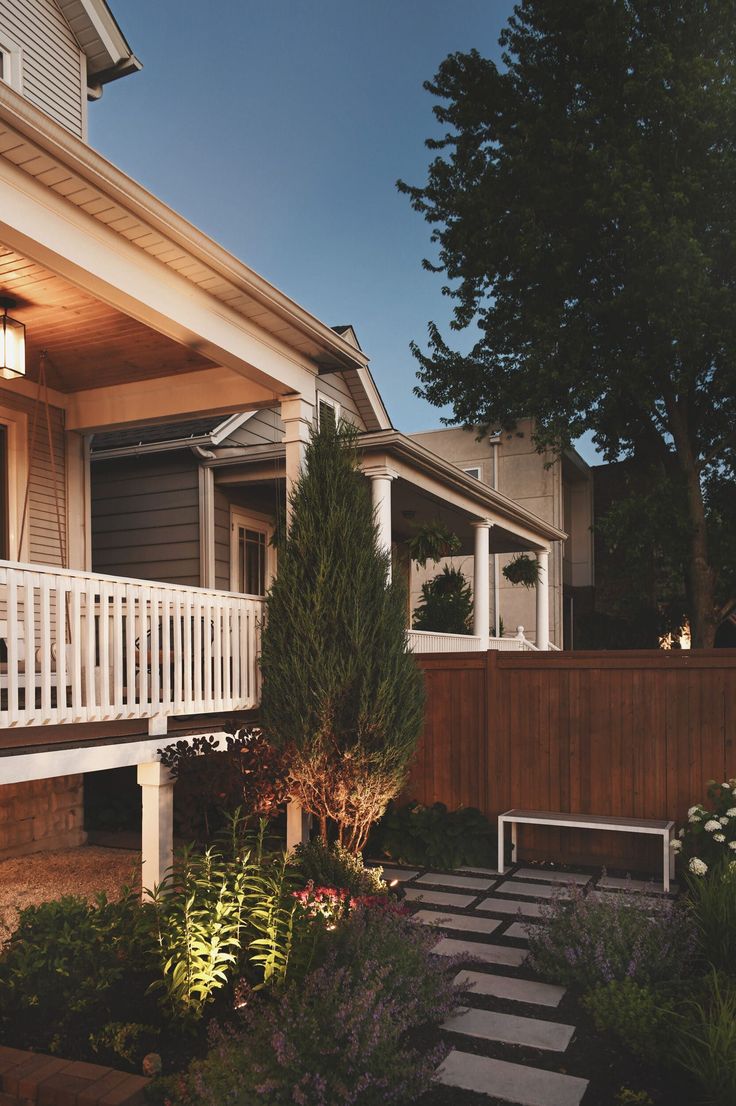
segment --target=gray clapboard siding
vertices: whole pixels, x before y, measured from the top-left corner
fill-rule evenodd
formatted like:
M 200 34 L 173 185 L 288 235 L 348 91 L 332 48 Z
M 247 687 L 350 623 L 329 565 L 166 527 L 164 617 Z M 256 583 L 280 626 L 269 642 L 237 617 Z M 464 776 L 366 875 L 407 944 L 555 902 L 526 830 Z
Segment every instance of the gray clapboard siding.
M 214 501 L 215 527 L 215 586 L 219 589 L 230 590 L 230 506 L 228 498 L 219 487 L 215 486 Z
M 94 570 L 115 575 L 195 586 L 200 584 L 199 500 L 198 466 L 195 458 L 188 452 L 92 462 L 92 553 Z
M 240 427 L 231 433 L 223 444 L 230 446 L 248 447 L 269 444 L 279 443 L 283 440 L 284 427 L 276 408 L 269 408 L 257 411 Z
M 317 392 L 340 404 L 340 416 L 347 421 L 351 422 L 361 430 L 367 429 L 365 423 L 356 403 L 355 399 L 343 373 L 321 374 L 316 383 Z
M 82 79 L 82 53 L 66 21 L 53 0 L 0 0 L 0 39 L 4 29 L 22 49 L 22 68 L 23 96 L 80 138 L 84 136 L 84 112 L 86 108 L 86 93 Z

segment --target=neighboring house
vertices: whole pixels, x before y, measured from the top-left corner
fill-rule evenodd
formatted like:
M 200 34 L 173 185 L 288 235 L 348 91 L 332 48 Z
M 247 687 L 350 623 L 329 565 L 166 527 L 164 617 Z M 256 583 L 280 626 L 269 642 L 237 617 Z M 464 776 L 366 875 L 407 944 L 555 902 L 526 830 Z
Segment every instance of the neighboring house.
M 484 484 L 497 489 L 519 505 L 567 534 L 566 541 L 552 546 L 549 571 L 550 611 L 549 637 L 558 648 L 575 648 L 575 628 L 580 616 L 591 609 L 594 578 L 593 533 L 593 479 L 591 469 L 575 450 L 567 450 L 560 459 L 548 452 L 538 453 L 532 441 L 533 420 L 520 420 L 515 430 L 478 438 L 474 430 L 455 428 L 415 433 L 411 437 Z M 501 624 L 506 635 L 513 635 L 523 625 L 525 636 L 537 641 L 536 599 L 533 590 L 509 583 L 502 572 L 513 556 L 506 553 L 496 558 L 492 568 L 490 620 L 497 633 Z M 449 563 L 461 569 L 473 581 L 473 557 L 457 556 L 412 574 L 412 607 L 416 606 L 421 594 L 421 585 Z
M 0 557 L 0 857 L 83 841 L 82 792 L 84 774 L 135 765 L 142 789 L 144 882 L 151 887 L 171 859 L 173 786 L 156 752 L 169 739 L 221 732 L 226 721 L 259 705 L 258 641 L 265 586 L 275 567 L 268 538 L 281 511 L 288 525 L 289 489 L 298 476 L 313 420 L 347 413 L 362 430 L 363 469 L 371 482 L 381 541 L 387 547 L 409 533 L 408 519 L 443 515 L 469 549 L 481 551 L 475 588 L 488 589 L 489 530 L 492 549 L 526 549 L 545 554 L 565 533 L 391 428 L 352 328 L 330 329 L 85 145 L 87 101 L 99 97 L 103 84 L 139 68 L 104 0 L 0 0 L 0 314 Z M 487 612 L 480 611 L 471 648 L 488 645 Z M 414 635 L 415 648 L 449 648 L 448 642 Z M 538 590 L 540 610 L 548 603 L 546 579 Z

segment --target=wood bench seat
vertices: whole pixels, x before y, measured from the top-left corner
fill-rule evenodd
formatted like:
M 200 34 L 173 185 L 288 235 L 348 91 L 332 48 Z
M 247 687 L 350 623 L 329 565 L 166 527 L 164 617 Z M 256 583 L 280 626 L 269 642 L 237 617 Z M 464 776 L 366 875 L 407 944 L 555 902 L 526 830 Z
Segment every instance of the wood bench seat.
M 674 821 L 620 817 L 613 816 L 530 810 L 514 808 L 498 816 L 498 868 L 500 875 L 505 873 L 505 826 L 510 823 L 512 844 L 511 851 L 512 864 L 517 861 L 517 826 L 521 824 L 544 825 L 566 828 L 600 830 L 645 834 L 661 836 L 663 844 L 663 883 L 665 894 L 670 891 L 670 881 L 674 876 L 675 855 L 671 845 L 674 834 Z

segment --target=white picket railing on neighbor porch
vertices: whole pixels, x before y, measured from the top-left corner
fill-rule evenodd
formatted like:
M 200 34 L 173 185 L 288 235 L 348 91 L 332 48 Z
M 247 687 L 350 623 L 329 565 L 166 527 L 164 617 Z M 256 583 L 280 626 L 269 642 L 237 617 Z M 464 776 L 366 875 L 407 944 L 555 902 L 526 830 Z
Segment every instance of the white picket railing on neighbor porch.
M 535 646 L 526 640 L 523 636 L 509 637 L 490 637 L 486 639 L 477 636 L 426 631 L 410 630 L 407 635 L 409 649 L 415 653 L 482 652 L 487 650 L 510 651 L 534 650 Z
M 51 567 L 0 561 L 0 681 L 0 727 L 43 725 L 212 713 L 249 709 L 258 705 L 260 689 L 258 659 L 263 600 L 233 593 L 121 578 Z

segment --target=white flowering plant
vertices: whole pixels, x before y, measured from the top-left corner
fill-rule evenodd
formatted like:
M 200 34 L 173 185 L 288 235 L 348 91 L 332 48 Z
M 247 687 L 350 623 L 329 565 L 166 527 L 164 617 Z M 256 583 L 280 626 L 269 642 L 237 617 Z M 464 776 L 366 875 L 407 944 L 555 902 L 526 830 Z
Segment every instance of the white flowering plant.
M 687 871 L 692 875 L 701 877 L 736 861 L 736 777 L 719 783 L 715 780 L 709 781 L 707 791 L 707 805 L 696 804 L 688 809 L 686 825 L 680 830 L 679 839 L 672 844 L 675 850 L 682 858 Z

